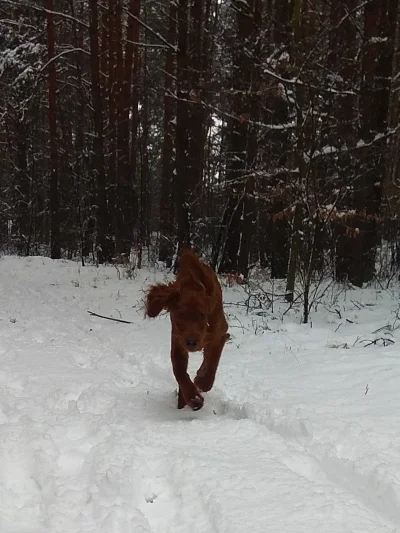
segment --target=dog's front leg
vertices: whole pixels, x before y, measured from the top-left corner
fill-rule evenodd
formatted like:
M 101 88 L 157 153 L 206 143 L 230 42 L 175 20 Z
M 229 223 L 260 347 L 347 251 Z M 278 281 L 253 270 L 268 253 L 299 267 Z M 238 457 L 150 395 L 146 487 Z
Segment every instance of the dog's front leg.
M 221 355 L 227 338 L 227 334 L 223 334 L 222 336 L 216 338 L 212 338 L 206 346 L 204 350 L 204 358 L 195 378 L 194 382 L 196 386 L 202 392 L 207 392 L 212 389 L 219 364 Z
M 188 354 L 177 342 L 173 340 L 172 344 L 171 357 L 173 372 L 179 386 L 178 401 L 178 409 L 183 408 L 186 404 L 194 410 L 199 410 L 203 406 L 204 400 L 196 386 L 191 380 L 187 372 L 188 364 Z

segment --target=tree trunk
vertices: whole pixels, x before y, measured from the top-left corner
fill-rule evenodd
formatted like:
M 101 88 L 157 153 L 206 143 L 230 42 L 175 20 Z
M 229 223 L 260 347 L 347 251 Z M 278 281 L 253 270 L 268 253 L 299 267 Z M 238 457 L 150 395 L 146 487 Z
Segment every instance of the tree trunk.
M 338 157 L 335 163 L 337 178 L 331 187 L 341 191 L 354 189 L 355 172 L 356 168 L 353 152 L 356 142 L 356 95 L 351 93 L 358 82 L 359 71 L 356 60 L 359 50 L 355 10 L 358 4 L 357 0 L 344 0 L 330 7 L 330 23 L 333 29 L 329 43 L 328 64 L 330 71 L 334 73 L 337 84 L 333 86 L 340 92 L 332 98 L 332 113 L 335 119 L 336 126 L 333 132 L 334 136 L 327 141 L 338 149 Z M 342 222 L 338 222 L 333 225 L 334 240 L 336 247 L 335 275 L 338 280 L 348 280 L 356 284 L 361 283 L 357 279 L 358 262 L 360 258 L 356 252 L 361 250 L 359 234 L 346 228 L 345 223 L 354 229 L 359 225 L 355 219 Z M 354 190 L 348 194 L 343 195 L 343 200 L 336 205 L 341 210 L 354 210 Z M 347 13 L 354 13 L 348 17 Z
M 118 167 L 117 210 L 119 219 L 117 244 L 116 249 L 117 253 L 129 254 L 133 241 L 133 234 L 134 224 L 137 219 L 137 201 L 134 187 L 136 166 L 135 159 L 132 163 L 130 144 L 131 127 L 130 126 L 131 120 L 137 124 L 138 120 L 137 98 L 135 92 L 137 92 L 137 73 L 139 56 L 137 43 L 140 37 L 140 26 L 136 19 L 140 14 L 141 0 L 130 0 L 128 16 L 124 62 L 120 69 L 122 87 L 120 92 L 119 105 L 118 134 Z M 133 79 L 135 70 L 135 79 Z
M 178 39 L 177 62 L 177 117 L 176 140 L 176 177 L 174 187 L 174 195 L 176 199 L 176 206 L 178 229 L 178 245 L 179 249 L 186 246 L 190 246 L 190 235 L 189 218 L 187 186 L 188 174 L 188 132 L 190 129 L 188 107 L 189 92 L 188 87 L 187 35 L 188 31 L 188 0 L 179 0 L 178 5 Z
M 151 222 L 150 215 L 150 185 L 149 180 L 150 176 L 149 165 L 149 152 L 148 148 L 149 144 L 149 99 L 146 91 L 143 95 L 142 104 L 141 123 L 142 127 L 141 146 L 140 185 L 140 213 L 139 236 L 139 243 L 140 249 L 149 245 L 150 226 Z M 148 82 L 147 71 L 148 66 L 147 61 L 147 52 L 145 49 L 143 56 L 143 71 L 142 78 L 145 87 Z
M 161 180 L 160 223 L 160 238 L 159 261 L 165 261 L 168 267 L 172 266 L 174 247 L 174 205 L 173 186 L 175 165 L 174 150 L 175 129 L 174 124 L 176 117 L 176 102 L 173 96 L 174 88 L 175 66 L 174 53 L 169 47 L 166 51 L 165 66 L 164 93 L 163 148 L 162 146 Z M 169 43 L 173 45 L 176 43 L 177 15 L 177 5 L 175 0 L 171 0 L 169 10 L 169 22 L 167 39 Z
M 288 268 L 289 254 L 289 224 L 286 216 L 280 216 L 290 199 L 279 197 L 269 199 L 267 206 L 261 206 L 259 217 L 259 234 L 261 238 L 258 244 L 261 256 L 264 262 L 268 259 L 271 270 L 271 277 L 281 279 L 286 277 Z M 266 17 L 270 17 L 272 22 L 271 35 L 271 48 L 269 53 L 277 57 L 277 73 L 287 79 L 291 76 L 286 58 L 292 42 L 292 14 L 293 7 L 290 2 L 274 2 L 270 1 Z M 290 137 L 286 129 L 277 129 L 269 133 L 263 144 L 263 160 L 267 170 L 273 175 L 269 178 L 262 180 L 259 186 L 262 194 L 268 197 L 268 188 L 272 188 L 293 178 L 285 176 L 284 172 L 274 175 L 277 169 L 284 168 L 288 161 Z M 266 95 L 260 99 L 262 107 L 262 122 L 278 125 L 287 123 L 289 118 L 289 103 L 285 92 L 277 80 L 270 79 Z
M 24 121 L 19 120 L 16 125 L 15 131 L 16 141 L 16 149 L 17 185 L 14 192 L 15 198 L 15 224 L 18 235 L 17 246 L 18 252 L 25 255 L 29 256 L 32 234 L 32 219 L 30 205 L 32 201 L 30 187 L 30 182 L 28 172 L 28 151 Z
M 188 98 L 190 102 L 188 106 L 188 120 L 190 127 L 188 134 L 187 177 L 188 183 L 187 194 L 187 201 L 190 211 L 190 218 L 193 222 L 193 232 L 198 228 L 198 224 L 202 211 L 202 183 L 204 163 L 204 156 L 206 125 L 206 114 L 203 102 L 205 95 L 205 81 L 203 69 L 202 55 L 204 44 L 204 0 L 190 0 L 190 6 L 187 55 L 188 61 Z
M 254 235 L 256 227 L 256 213 L 254 195 L 254 191 L 255 179 L 254 175 L 256 167 L 258 150 L 259 126 L 260 103 L 261 75 L 261 49 L 262 39 L 261 35 L 262 13 L 262 0 L 255 0 L 253 14 L 253 34 L 255 41 L 252 62 L 250 105 L 250 121 L 248 135 L 246 170 L 247 177 L 245 187 L 245 193 L 243 209 L 242 234 L 242 238 L 239 251 L 238 266 L 239 273 L 247 279 L 249 266 L 252 239 Z
M 79 52 L 75 54 L 76 84 L 76 92 L 77 104 L 74 118 L 75 134 L 75 141 L 74 145 L 75 153 L 75 159 L 73 165 L 73 173 L 77 181 L 76 188 L 79 203 L 77 211 L 78 224 L 79 228 L 80 250 L 83 262 L 85 256 L 88 256 L 93 247 L 93 236 L 89 234 L 89 229 L 91 217 L 89 209 L 90 204 L 89 187 L 87 187 L 87 171 L 84 160 L 87 149 L 85 134 L 85 92 L 83 84 L 83 65 L 82 56 Z M 73 35 L 73 40 L 75 48 L 83 48 L 83 29 L 77 22 L 82 16 L 84 12 L 84 7 L 82 3 L 78 15 L 75 11 L 74 1 L 70 0 L 71 16 L 75 19 L 72 21 Z
M 376 248 L 379 243 L 379 237 L 377 229 L 377 220 L 380 210 L 383 184 L 385 175 L 385 163 L 384 158 L 386 146 L 384 135 L 387 130 L 390 92 L 394 51 L 394 43 L 398 6 L 398 0 L 372 0 L 365 5 L 364 22 L 364 40 L 362 52 L 361 76 L 362 82 L 359 105 L 360 109 L 360 120 L 359 137 L 364 148 L 359 150 L 358 168 L 359 172 L 356 183 L 355 208 L 357 212 L 365 216 L 360 228 L 363 236 L 362 243 L 362 255 L 358 259 L 357 280 L 359 285 L 369 281 L 373 278 L 375 271 Z
M 301 237 L 302 219 L 302 210 L 300 204 L 296 204 L 293 220 L 292 234 L 288 269 L 285 298 L 287 302 L 292 303 L 294 300 L 294 295 L 295 283 L 298 267 L 298 262 L 301 249 L 301 245 L 302 241 Z
M 57 80 L 55 56 L 55 33 L 53 13 L 54 9 L 53 0 L 45 0 L 47 24 L 47 33 L 48 59 L 50 62 L 48 66 L 48 95 L 49 109 L 48 113 L 49 119 L 50 162 L 50 195 L 49 199 L 51 226 L 51 259 L 58 259 L 61 257 L 60 228 L 59 180 L 57 137 Z
M 296 200 L 292 226 L 292 231 L 286 287 L 286 301 L 293 302 L 296 276 L 298 271 L 302 240 L 301 238 L 303 227 L 303 211 L 302 200 Z M 297 192 L 300 196 L 305 185 L 307 172 L 304 155 L 304 124 L 305 90 L 303 86 L 298 84 L 295 89 L 296 103 L 296 135 L 297 141 L 292 156 L 293 160 L 292 164 L 293 168 L 298 168 L 299 178 L 299 186 Z M 303 0 L 295 0 L 293 8 L 293 34 L 294 38 L 293 47 L 297 49 L 297 53 L 295 57 L 295 67 L 299 69 L 302 61 L 301 55 L 302 45 L 305 39 L 303 23 Z
M 125 58 L 124 60 L 122 42 L 123 37 L 122 26 L 122 15 L 123 11 L 122 0 L 114 0 L 115 8 L 115 30 L 114 34 L 115 42 L 115 62 L 113 71 L 114 75 L 113 83 L 114 111 L 113 117 L 116 121 L 113 127 L 116 137 L 116 159 L 115 164 L 116 186 L 116 200 L 115 204 L 116 230 L 115 238 L 116 246 L 116 253 L 129 256 L 133 241 L 133 222 L 134 218 L 132 177 L 129 162 L 129 113 L 131 109 L 130 100 L 133 56 L 133 45 L 130 38 L 126 40 Z M 131 26 L 129 38 L 134 34 L 134 25 L 138 23 L 128 15 L 128 20 Z M 131 2 L 130 7 L 134 14 L 139 14 L 140 4 L 135 6 L 135 2 Z
M 252 111 L 250 95 L 254 70 L 257 66 L 257 59 L 253 58 L 254 52 L 253 47 L 259 35 L 255 32 L 258 27 L 255 16 L 255 0 L 246 3 L 236 0 L 231 3 L 236 15 L 237 41 L 234 53 L 232 79 L 234 94 L 232 100 L 231 114 L 234 118 L 230 119 L 228 158 L 226 176 L 226 181 L 229 193 L 228 207 L 225 215 L 227 222 L 227 235 L 219 271 L 226 273 L 237 272 L 247 276 L 247 262 L 246 257 L 250 239 L 249 224 L 244 225 L 245 218 L 249 216 L 248 209 L 249 194 L 252 187 L 251 182 L 246 174 L 249 157 L 249 121 Z
M 91 88 L 94 128 L 93 149 L 93 167 L 95 171 L 97 196 L 97 208 L 96 212 L 97 222 L 97 237 L 96 241 L 97 257 L 100 264 L 111 259 L 110 249 L 106 231 L 108 224 L 105 168 L 104 151 L 104 133 L 102 93 L 100 81 L 100 69 L 98 35 L 98 13 L 97 0 L 89 0 L 90 12 L 90 56 L 91 78 Z
M 121 0 L 108 0 L 108 19 L 104 20 L 107 25 L 108 49 L 107 95 L 108 110 L 107 115 L 108 120 L 105 131 L 106 135 L 107 161 L 107 179 L 108 183 L 107 192 L 107 201 L 109 209 L 109 226 L 107 229 L 110 235 L 114 237 L 112 246 L 111 255 L 115 257 L 115 246 L 118 240 L 119 245 L 119 224 L 118 201 L 117 152 L 118 98 L 118 55 L 118 5 Z

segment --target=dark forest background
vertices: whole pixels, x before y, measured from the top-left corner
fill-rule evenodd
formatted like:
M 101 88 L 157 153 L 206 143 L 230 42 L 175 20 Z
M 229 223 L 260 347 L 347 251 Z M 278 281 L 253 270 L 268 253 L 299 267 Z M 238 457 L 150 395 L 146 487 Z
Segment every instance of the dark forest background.
M 398 204 L 400 160 L 399 139 L 400 41 L 397 0 L 19 0 L 0 0 L 0 244 L 5 253 L 38 254 L 107 262 L 131 253 L 146 254 L 171 266 L 178 248 L 189 245 L 203 254 L 219 272 L 246 276 L 254 264 L 268 269 L 272 278 L 286 278 L 289 301 L 296 277 L 300 276 L 306 288 L 317 276 L 328 276 L 361 286 L 375 277 L 380 260 L 389 278 L 400 271 Z

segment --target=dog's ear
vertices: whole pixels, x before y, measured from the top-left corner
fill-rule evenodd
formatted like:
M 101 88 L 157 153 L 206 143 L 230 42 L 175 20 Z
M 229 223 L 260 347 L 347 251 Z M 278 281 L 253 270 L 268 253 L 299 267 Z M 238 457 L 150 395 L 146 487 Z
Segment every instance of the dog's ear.
M 158 284 L 151 286 L 147 293 L 146 304 L 146 309 L 145 313 L 147 317 L 153 318 L 159 315 L 164 310 L 170 312 L 176 305 L 179 298 L 179 293 L 175 284 L 171 283 L 172 284 Z

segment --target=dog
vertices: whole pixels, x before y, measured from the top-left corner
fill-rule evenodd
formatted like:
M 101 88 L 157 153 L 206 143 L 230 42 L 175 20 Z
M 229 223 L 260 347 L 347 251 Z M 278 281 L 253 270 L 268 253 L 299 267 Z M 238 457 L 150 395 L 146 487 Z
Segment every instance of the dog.
M 158 316 L 162 311 L 166 311 L 170 314 L 171 324 L 171 357 L 173 372 L 179 387 L 178 396 L 178 410 L 187 405 L 194 410 L 198 410 L 202 408 L 204 401 L 202 393 L 210 391 L 213 386 L 220 359 L 225 343 L 229 338 L 227 321 L 224 314 L 221 287 L 217 277 L 212 268 L 201 261 L 193 251 L 186 249 L 181 252 L 178 264 L 178 270 L 175 281 L 168 284 L 156 284 L 151 286 L 147 292 L 145 316 L 152 318 Z M 203 350 L 203 361 L 193 382 L 187 373 L 189 354 Z

